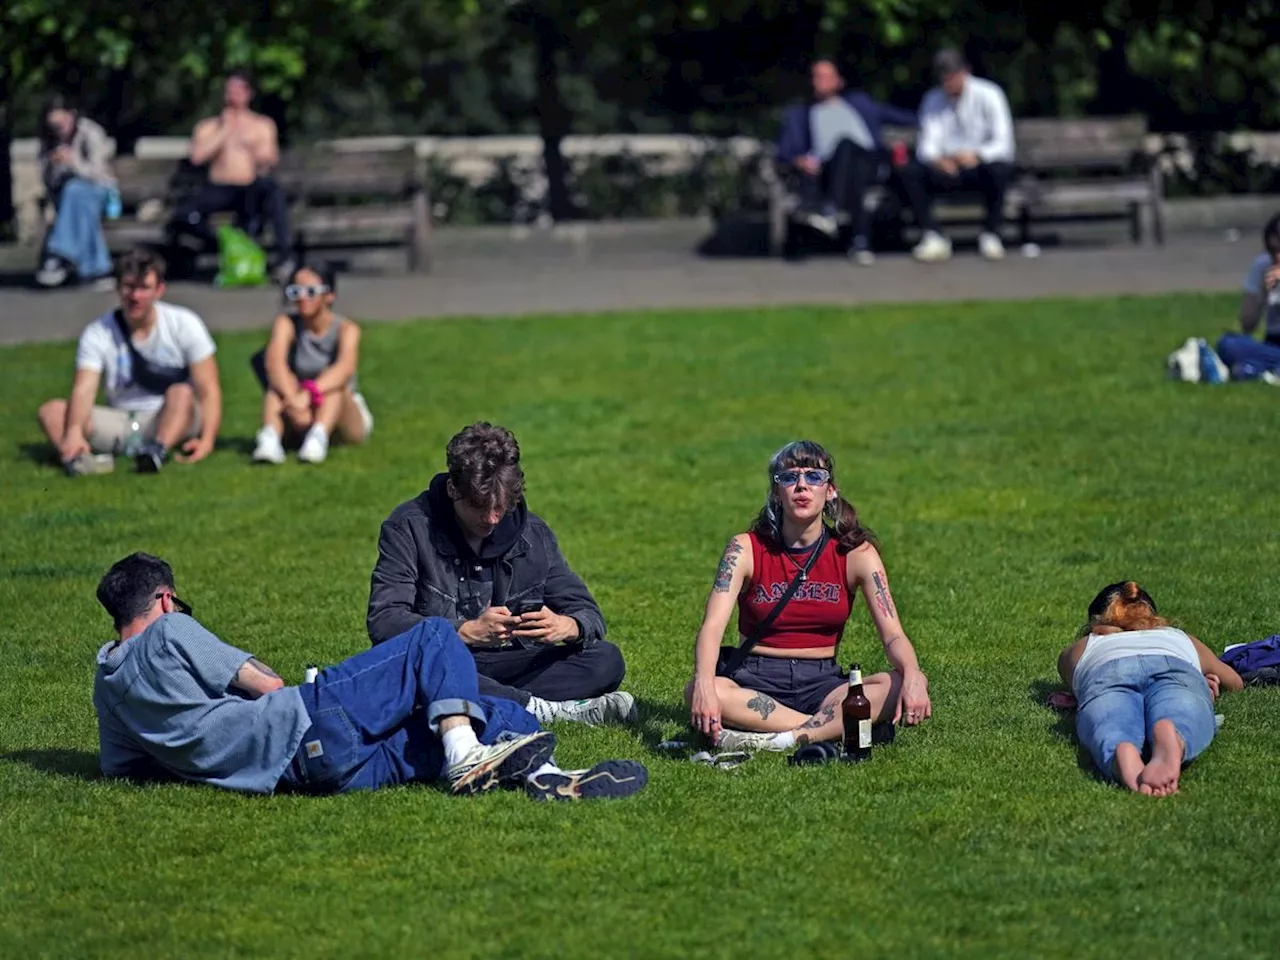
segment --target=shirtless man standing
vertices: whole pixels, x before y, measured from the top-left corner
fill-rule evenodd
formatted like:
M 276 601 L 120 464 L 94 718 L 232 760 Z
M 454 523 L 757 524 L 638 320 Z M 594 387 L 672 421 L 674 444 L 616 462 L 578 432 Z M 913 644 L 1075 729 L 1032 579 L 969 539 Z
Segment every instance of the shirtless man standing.
M 223 211 L 235 211 L 243 224 L 270 219 L 279 255 L 277 275 L 290 275 L 295 268 L 285 195 L 269 173 L 280 161 L 275 121 L 250 109 L 253 88 L 247 72 L 236 70 L 227 75 L 224 88 L 224 107 L 219 115 L 201 120 L 194 129 L 189 156 L 191 164 L 208 167 L 208 183 L 180 205 L 170 224 L 170 245 L 175 248 L 177 235 L 182 232 L 192 233 L 213 247 L 217 247 L 217 236 L 207 219 L 210 214 Z

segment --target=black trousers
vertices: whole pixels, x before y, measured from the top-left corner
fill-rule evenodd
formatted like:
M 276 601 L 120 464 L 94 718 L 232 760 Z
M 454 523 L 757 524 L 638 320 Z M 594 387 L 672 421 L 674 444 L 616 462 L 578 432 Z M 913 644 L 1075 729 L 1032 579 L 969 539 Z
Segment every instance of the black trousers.
M 842 139 L 829 159 L 824 163 L 818 176 L 803 176 L 801 198 L 806 205 L 816 207 L 831 205 L 850 214 L 854 239 L 868 239 L 870 224 L 870 212 L 866 210 L 864 199 L 868 188 L 876 182 L 882 159 L 878 151 L 869 151 L 854 144 L 851 140 Z
M 1003 162 L 983 163 L 971 169 L 961 170 L 954 176 L 947 175 L 936 168 L 914 160 L 899 171 L 898 181 L 906 203 L 911 207 L 920 227 L 925 230 L 938 230 L 933 208 L 933 198 L 939 194 L 976 191 L 983 195 L 986 211 L 982 227 L 986 231 L 999 234 L 1004 220 L 1004 197 L 1013 169 L 1011 164 Z
M 587 647 L 571 644 L 490 650 L 471 648 L 479 677 L 479 691 L 482 695 L 509 699 L 526 706 L 531 695 L 555 701 L 586 699 L 617 690 L 625 675 L 625 662 L 619 647 L 607 642 L 600 642 Z
M 276 181 L 269 177 L 259 177 L 250 185 L 207 184 L 180 205 L 169 224 L 169 237 L 171 247 L 178 234 L 184 232 L 193 234 L 216 250 L 217 236 L 207 217 L 214 213 L 230 211 L 235 213 L 238 221 L 249 234 L 259 235 L 264 221 L 270 221 L 280 259 L 291 259 L 293 255 L 291 235 L 286 198 Z

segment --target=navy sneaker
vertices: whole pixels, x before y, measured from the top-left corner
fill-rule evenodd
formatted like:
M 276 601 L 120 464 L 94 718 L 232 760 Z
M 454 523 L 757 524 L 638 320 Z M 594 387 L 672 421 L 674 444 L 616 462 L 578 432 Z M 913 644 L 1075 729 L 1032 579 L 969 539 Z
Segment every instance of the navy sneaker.
M 142 446 L 134 457 L 137 473 L 157 473 L 162 469 L 166 454 L 164 448 L 158 443 L 154 441 L 149 441 Z
M 628 760 L 605 760 L 588 769 L 545 773 L 527 778 L 526 789 L 533 799 L 552 801 L 574 801 L 588 799 L 616 799 L 634 795 L 646 786 L 648 778 L 647 769 L 639 762 Z

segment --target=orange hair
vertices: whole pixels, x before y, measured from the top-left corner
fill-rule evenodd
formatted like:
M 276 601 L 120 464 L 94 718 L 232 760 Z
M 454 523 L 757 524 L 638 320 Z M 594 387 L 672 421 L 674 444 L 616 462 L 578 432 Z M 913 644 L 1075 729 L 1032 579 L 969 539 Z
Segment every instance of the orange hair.
M 1124 631 L 1134 631 L 1155 629 L 1169 625 L 1169 621 L 1157 614 L 1155 605 L 1149 594 L 1137 583 L 1131 580 L 1111 585 L 1102 591 L 1090 606 L 1088 627 L 1092 629 L 1099 626 L 1112 626 Z

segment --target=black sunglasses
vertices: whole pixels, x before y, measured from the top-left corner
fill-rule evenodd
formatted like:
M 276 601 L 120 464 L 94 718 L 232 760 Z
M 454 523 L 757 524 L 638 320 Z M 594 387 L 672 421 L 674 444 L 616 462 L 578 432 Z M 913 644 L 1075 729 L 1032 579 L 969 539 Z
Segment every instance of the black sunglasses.
M 167 595 L 170 596 L 174 605 L 180 613 L 190 616 L 192 613 L 192 607 L 181 599 L 175 594 L 170 591 L 168 592 L 158 592 L 153 599 L 160 599 Z

